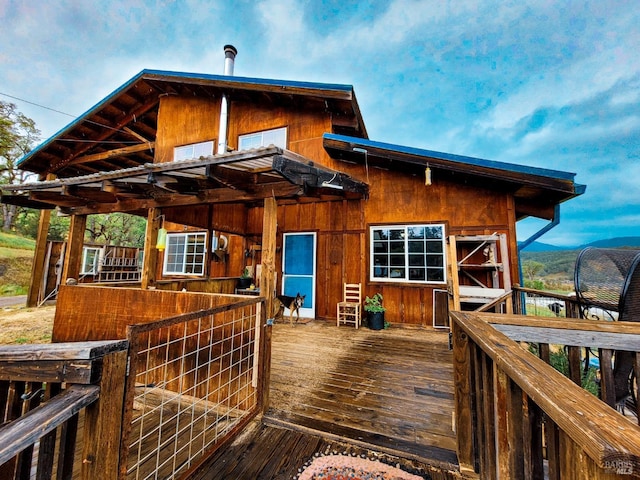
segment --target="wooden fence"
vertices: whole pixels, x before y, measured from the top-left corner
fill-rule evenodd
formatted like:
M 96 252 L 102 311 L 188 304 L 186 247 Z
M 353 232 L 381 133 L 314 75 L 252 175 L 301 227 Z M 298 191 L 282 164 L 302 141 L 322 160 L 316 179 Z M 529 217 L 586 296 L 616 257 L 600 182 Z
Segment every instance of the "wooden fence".
M 3 424 L 0 428 L 0 479 L 48 479 L 53 478 L 116 479 L 118 474 L 118 447 L 121 435 L 121 418 L 128 343 L 124 341 L 112 341 L 16 346 L 3 346 L 0 350 L 0 409 Z
M 638 365 L 636 352 L 640 350 L 640 326 L 623 322 L 601 322 L 534 317 L 467 312 L 451 312 L 455 378 L 456 430 L 458 441 L 458 457 L 462 471 L 475 472 L 483 479 L 608 479 L 640 477 L 640 427 L 570 380 L 528 350 L 530 344 L 550 345 L 595 346 L 603 350 L 622 350 L 632 352 Z

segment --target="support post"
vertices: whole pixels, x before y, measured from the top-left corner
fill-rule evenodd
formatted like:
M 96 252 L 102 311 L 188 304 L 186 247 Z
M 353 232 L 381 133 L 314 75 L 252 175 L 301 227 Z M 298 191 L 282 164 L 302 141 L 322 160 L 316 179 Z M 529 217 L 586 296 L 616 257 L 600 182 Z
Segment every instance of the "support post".
M 274 313 L 275 287 L 275 271 L 277 220 L 277 203 L 275 198 L 265 198 L 264 203 L 262 247 L 262 265 L 260 285 L 261 292 L 266 300 L 265 310 L 266 310 L 266 319 L 273 318 Z M 269 390 L 271 359 L 271 344 L 272 326 L 267 326 L 265 330 L 263 355 L 264 361 L 262 389 L 262 407 L 264 413 L 269 407 Z
M 119 463 L 120 443 L 122 431 L 122 422 L 128 350 L 121 350 L 105 355 L 102 361 L 101 379 L 99 383 L 101 392 L 99 400 L 87 408 L 84 424 L 84 441 L 81 474 L 81 479 L 117 479 L 119 472 Z
M 65 284 L 68 278 L 72 278 L 79 279 L 81 267 L 84 242 L 84 235 L 86 227 L 87 215 L 72 215 L 67 242 L 67 246 L 61 283 Z
M 161 222 L 161 211 L 156 208 L 150 208 L 148 213 L 144 249 L 144 254 L 143 267 L 141 277 L 141 288 L 146 289 L 150 286 L 155 285 L 156 279 L 156 272 L 158 256 L 158 252 L 156 248 L 158 233 Z
M 51 210 L 41 210 L 37 234 L 35 254 L 33 259 L 31 277 L 26 305 L 28 307 L 34 307 L 38 304 L 40 296 L 40 290 L 43 283 L 43 278 L 48 274 L 48 265 L 45 265 L 48 229 L 49 231 Z M 45 292 L 42 292 L 44 297 Z

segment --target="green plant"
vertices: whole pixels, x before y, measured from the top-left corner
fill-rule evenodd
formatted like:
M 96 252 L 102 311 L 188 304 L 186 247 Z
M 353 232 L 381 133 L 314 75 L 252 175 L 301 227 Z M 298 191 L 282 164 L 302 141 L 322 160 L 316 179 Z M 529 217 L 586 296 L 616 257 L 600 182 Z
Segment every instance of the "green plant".
M 251 278 L 251 276 L 248 268 L 244 268 L 243 272 L 242 273 L 240 278 Z
M 383 297 L 381 293 L 377 293 L 370 297 L 366 296 L 364 303 L 364 310 L 370 313 L 376 313 L 385 312 L 386 308 L 382 306 Z

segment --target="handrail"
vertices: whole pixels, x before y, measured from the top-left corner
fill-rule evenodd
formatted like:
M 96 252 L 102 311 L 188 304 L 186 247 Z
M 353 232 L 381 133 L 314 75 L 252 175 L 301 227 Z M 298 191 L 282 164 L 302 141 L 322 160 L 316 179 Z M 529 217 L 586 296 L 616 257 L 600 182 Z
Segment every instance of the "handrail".
M 6 462 L 59 426 L 71 418 L 84 408 L 98 399 L 100 388 L 94 385 L 73 385 L 44 404 L 37 407 L 18 419 L 0 428 L 0 465 Z
M 70 478 L 78 473 L 82 479 L 97 478 L 116 479 L 118 474 L 118 449 L 114 447 L 121 437 L 121 419 L 129 342 L 124 340 L 27 345 L 12 345 L 0 346 L 0 422 L 5 422 L 0 429 L 0 478 L 28 478 L 34 468 L 36 478 L 52 478 L 57 468 L 57 478 Z M 84 415 L 82 442 L 82 464 L 75 462 L 80 410 Z
M 505 375 L 573 441 L 578 450 L 586 453 L 604 473 L 611 474 L 640 475 L 640 428 L 592 395 L 573 383 L 549 365 L 524 349 L 517 342 L 495 328 L 501 323 L 505 325 L 521 323 L 528 327 L 535 327 L 536 322 L 524 317 L 505 316 L 460 312 L 450 312 L 453 322 L 454 360 L 456 364 L 456 382 L 458 435 L 473 437 L 473 427 L 470 421 L 470 400 L 460 395 L 466 391 L 468 397 L 471 379 L 463 377 L 473 375 L 474 369 L 469 363 L 473 356 L 466 351 L 464 346 L 470 338 L 481 352 L 487 355 L 497 368 L 498 378 Z M 603 332 L 616 330 L 612 324 L 586 321 L 592 333 L 602 328 Z M 474 465 L 469 450 L 473 448 L 467 441 L 462 452 L 461 464 Z M 640 342 L 640 327 L 620 325 L 627 335 L 633 334 Z M 565 325 L 566 341 L 571 344 L 571 329 Z M 516 448 L 496 441 L 497 448 Z M 494 432 L 497 438 L 505 434 L 497 427 Z M 596 341 L 598 337 L 592 334 L 592 341 Z M 510 320 L 502 323 L 502 317 Z M 510 438 L 515 442 L 523 439 Z M 504 452 L 498 452 L 496 458 Z M 500 399 L 492 399 L 494 403 Z

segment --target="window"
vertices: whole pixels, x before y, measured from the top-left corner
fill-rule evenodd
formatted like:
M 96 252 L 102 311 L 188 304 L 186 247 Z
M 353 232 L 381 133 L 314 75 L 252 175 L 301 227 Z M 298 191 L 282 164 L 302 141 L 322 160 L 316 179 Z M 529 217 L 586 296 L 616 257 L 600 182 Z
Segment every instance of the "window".
M 272 145 L 283 148 L 286 148 L 287 136 L 287 131 L 286 127 L 275 129 L 267 130 L 250 134 L 242 135 L 239 136 L 239 150 L 244 150 L 257 148 Z
M 445 268 L 445 246 L 444 225 L 439 224 L 431 225 L 379 226 L 370 227 L 370 247 L 371 257 L 370 280 L 375 281 L 411 282 L 424 283 L 446 283 Z
M 98 272 L 98 268 L 100 257 L 101 248 L 97 247 L 83 247 L 83 254 L 81 270 L 81 275 L 96 275 Z
M 171 233 L 167 234 L 167 243 L 165 253 L 163 273 L 167 275 L 175 274 L 192 275 L 203 275 L 206 255 L 206 249 L 207 241 L 205 232 L 200 232 L 196 233 Z
M 207 141 L 205 142 L 195 143 L 174 148 L 174 161 L 178 161 L 183 160 L 200 158 L 202 156 L 208 156 L 213 154 L 213 141 Z

